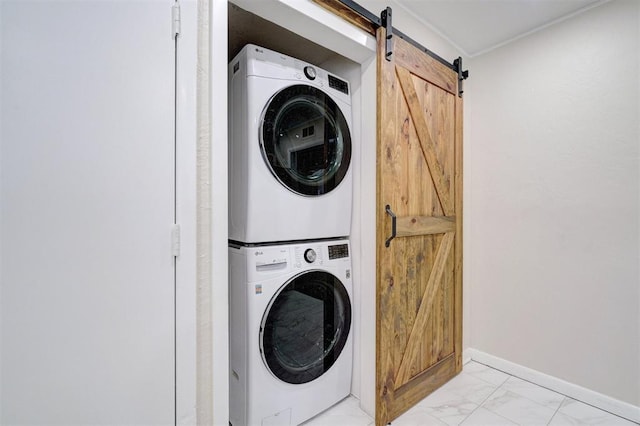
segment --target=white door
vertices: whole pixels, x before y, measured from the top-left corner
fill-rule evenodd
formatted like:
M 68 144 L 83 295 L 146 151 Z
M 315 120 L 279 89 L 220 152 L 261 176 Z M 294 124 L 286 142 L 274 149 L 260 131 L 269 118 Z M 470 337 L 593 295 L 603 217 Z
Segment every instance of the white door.
M 174 219 L 174 92 L 175 46 L 171 31 L 171 1 L 50 1 L 4 0 L 0 2 L 1 81 L 0 218 L 1 424 L 172 424 L 174 420 L 174 261 L 171 248 L 171 232 Z

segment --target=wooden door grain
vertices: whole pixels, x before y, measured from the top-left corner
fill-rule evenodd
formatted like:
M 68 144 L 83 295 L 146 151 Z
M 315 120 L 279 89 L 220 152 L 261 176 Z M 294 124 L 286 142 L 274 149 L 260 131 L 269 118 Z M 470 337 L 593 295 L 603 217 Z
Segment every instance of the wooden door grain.
M 462 100 L 457 95 L 457 73 L 400 38 L 394 36 L 392 61 L 385 60 L 385 31 L 381 27 L 378 31 L 377 180 L 377 246 L 376 425 L 383 425 L 390 422 L 458 373 L 461 369 L 462 305 L 462 188 L 461 184 L 462 148 Z M 386 206 L 396 215 L 395 238 L 389 242 L 393 220 Z

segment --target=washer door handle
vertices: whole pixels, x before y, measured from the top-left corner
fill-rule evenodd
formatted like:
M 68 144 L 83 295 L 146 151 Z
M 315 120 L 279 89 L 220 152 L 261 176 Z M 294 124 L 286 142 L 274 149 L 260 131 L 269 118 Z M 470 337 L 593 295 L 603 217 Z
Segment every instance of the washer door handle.
M 388 215 L 391 216 L 392 220 L 392 232 L 390 237 L 386 239 L 385 243 L 385 247 L 389 247 L 391 242 L 396 236 L 396 231 L 397 227 L 396 222 L 396 216 L 394 212 L 391 209 L 389 205 L 386 205 L 385 210 Z

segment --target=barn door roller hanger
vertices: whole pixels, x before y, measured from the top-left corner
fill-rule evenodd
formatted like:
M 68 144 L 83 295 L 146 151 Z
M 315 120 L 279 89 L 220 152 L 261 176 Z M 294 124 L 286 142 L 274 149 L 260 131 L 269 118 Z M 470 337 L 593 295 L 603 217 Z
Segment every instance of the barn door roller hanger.
M 454 60 L 453 64 L 454 68 L 458 75 L 458 96 L 461 97 L 464 91 L 463 88 L 463 84 L 464 80 L 468 78 L 469 74 L 468 70 L 462 71 L 462 57 L 458 57 L 458 58 Z
M 388 61 L 392 61 L 393 49 L 393 45 L 392 41 L 393 37 L 398 37 L 406 41 L 458 74 L 460 85 L 459 95 L 462 96 L 461 81 L 469 77 L 469 71 L 462 71 L 462 65 L 460 57 L 453 64 L 426 48 L 397 29 L 392 26 L 392 11 L 391 7 L 386 7 L 381 13 L 379 17 L 374 14 L 353 0 L 312 0 L 317 3 L 327 5 L 331 5 L 330 9 L 334 8 L 336 4 L 341 4 L 340 10 L 348 9 L 360 18 L 354 20 L 366 25 L 360 27 L 365 31 L 374 36 L 377 28 L 384 27 L 386 32 L 385 57 Z
M 392 18 L 392 8 L 387 6 L 386 9 L 381 12 L 381 16 L 380 21 L 381 21 L 381 25 L 385 30 L 385 57 L 387 61 L 391 61 L 393 52 L 392 49 L 392 39 L 393 35 Z
M 442 58 L 400 32 L 394 29 L 392 25 L 392 11 L 391 7 L 386 7 L 381 13 L 379 21 L 373 21 L 385 29 L 385 58 L 387 61 L 391 61 L 393 56 L 393 45 L 392 40 L 395 32 L 402 38 L 415 46 L 437 60 L 450 68 L 458 74 L 458 96 L 462 97 L 463 91 L 463 81 L 469 77 L 469 70 L 462 70 L 462 58 L 459 57 L 451 64 Z M 358 13 L 362 13 L 361 9 Z

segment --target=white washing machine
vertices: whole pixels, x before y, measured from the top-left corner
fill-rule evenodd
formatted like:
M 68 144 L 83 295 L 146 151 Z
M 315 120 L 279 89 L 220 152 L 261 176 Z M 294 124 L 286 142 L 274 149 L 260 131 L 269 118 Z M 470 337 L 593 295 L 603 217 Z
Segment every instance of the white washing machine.
M 351 153 L 352 155 L 350 86 L 347 81 L 313 65 L 273 51 L 253 45 L 248 45 L 229 63 L 229 240 L 247 243 L 262 243 L 344 237 L 350 234 L 352 190 Z
M 347 239 L 264 246 L 230 246 L 230 422 L 233 426 L 258 425 L 299 425 L 349 395 L 352 372 L 352 289 L 350 247 Z

